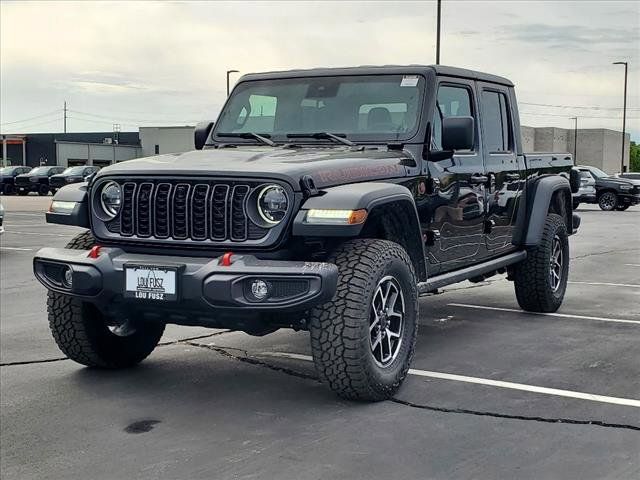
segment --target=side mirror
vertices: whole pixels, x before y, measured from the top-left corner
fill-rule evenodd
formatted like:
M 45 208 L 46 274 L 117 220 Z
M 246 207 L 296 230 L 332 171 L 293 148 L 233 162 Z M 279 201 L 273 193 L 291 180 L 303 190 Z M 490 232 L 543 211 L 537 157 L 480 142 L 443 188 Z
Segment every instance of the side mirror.
M 473 149 L 474 145 L 474 121 L 473 117 L 467 116 L 460 116 L 456 117 L 447 117 L 442 119 L 442 144 L 443 150 L 447 151 L 464 150 Z
M 194 133 L 194 142 L 196 150 L 201 150 L 206 143 L 209 136 L 214 125 L 214 122 L 206 121 L 204 122 L 199 122 L 196 126 Z

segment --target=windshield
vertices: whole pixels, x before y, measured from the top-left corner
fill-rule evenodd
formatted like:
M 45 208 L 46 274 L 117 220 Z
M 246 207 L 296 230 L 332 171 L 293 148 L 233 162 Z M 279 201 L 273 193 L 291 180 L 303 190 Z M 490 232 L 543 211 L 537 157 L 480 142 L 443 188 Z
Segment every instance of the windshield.
M 600 178 L 605 178 L 610 176 L 601 170 L 595 167 L 590 167 L 589 170 L 595 177 Z
M 291 141 L 296 143 L 325 142 L 331 139 L 318 136 L 311 138 L 288 138 L 286 134 L 300 134 L 325 132 L 341 135 L 353 141 L 393 141 L 410 139 L 417 132 L 424 88 L 424 78 L 416 75 L 369 75 L 365 76 L 311 77 L 288 79 L 276 79 L 242 82 L 235 88 L 232 96 L 221 113 L 214 132 L 215 139 L 222 142 L 240 142 L 257 143 L 255 138 L 237 136 L 232 140 L 223 134 L 257 133 L 277 141 Z
M 84 170 L 87 167 L 81 166 L 76 166 L 74 167 L 70 167 L 64 170 L 62 174 L 71 175 L 82 175 Z
M 36 167 L 29 172 L 29 174 L 38 175 L 42 175 L 47 174 L 49 170 L 52 167 Z

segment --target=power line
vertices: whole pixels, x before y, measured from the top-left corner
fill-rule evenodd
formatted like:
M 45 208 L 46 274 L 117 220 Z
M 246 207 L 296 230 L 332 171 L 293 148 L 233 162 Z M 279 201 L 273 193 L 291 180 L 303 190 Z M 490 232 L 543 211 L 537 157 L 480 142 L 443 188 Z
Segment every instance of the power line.
M 54 110 L 54 111 L 47 113 L 24 119 L 10 122 L 4 122 L 0 123 L 0 125 L 7 125 L 27 122 L 31 120 L 38 119 L 44 117 L 50 116 L 54 114 L 57 114 L 62 110 L 58 109 Z
M 543 113 L 521 112 L 520 111 L 520 115 L 539 116 L 546 116 L 564 118 L 570 118 L 570 116 L 561 114 Z M 592 119 L 610 119 L 621 120 L 623 116 L 598 116 L 580 115 L 579 118 Z M 631 117 L 627 116 L 627 119 L 640 119 L 640 117 Z
M 521 102 L 517 102 L 522 105 L 539 106 L 546 107 L 563 108 L 582 109 L 605 110 L 623 110 L 623 107 L 612 107 L 590 106 L 580 106 L 562 105 L 546 104 L 525 102 L 519 101 Z M 640 108 L 627 108 L 627 110 L 640 110 Z
M 53 120 L 48 120 L 43 122 L 39 122 L 31 124 L 19 126 L 20 127 L 13 127 L 13 129 L 18 130 L 30 129 L 37 126 L 48 124 L 56 122 L 56 123 L 59 122 L 59 119 L 51 119 Z
M 92 117 L 100 119 L 107 119 L 111 123 L 116 120 L 122 120 L 131 122 L 146 123 L 178 123 L 182 124 L 197 123 L 193 121 L 180 121 L 169 119 L 137 119 L 125 117 L 115 116 L 110 116 L 77 111 L 70 109 L 68 111 L 75 114 L 85 116 Z

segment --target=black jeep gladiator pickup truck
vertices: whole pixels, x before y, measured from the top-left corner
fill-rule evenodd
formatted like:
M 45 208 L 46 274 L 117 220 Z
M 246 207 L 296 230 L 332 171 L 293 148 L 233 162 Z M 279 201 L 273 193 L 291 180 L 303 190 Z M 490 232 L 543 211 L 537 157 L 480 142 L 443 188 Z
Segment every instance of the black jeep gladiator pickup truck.
M 312 355 L 320 378 L 345 399 L 383 400 L 394 394 L 406 376 L 414 351 L 417 333 L 419 296 L 463 280 L 480 281 L 497 273 L 507 273 L 523 310 L 550 313 L 561 305 L 567 285 L 570 235 L 578 229 L 579 219 L 572 211 L 571 193 L 579 187 L 579 178 L 571 177 L 572 157 L 563 153 L 525 155 L 522 151 L 518 110 L 512 82 L 497 76 L 445 66 L 387 66 L 276 72 L 245 75 L 235 87 L 215 123 L 202 123 L 195 130 L 196 151 L 133 160 L 101 169 L 91 181 L 62 187 L 52 201 L 47 221 L 88 228 L 65 248 L 42 248 L 34 258 L 34 273 L 48 290 L 48 323 L 63 353 L 81 364 L 109 368 L 129 367 L 141 361 L 156 347 L 167 323 L 227 328 L 262 336 L 283 327 L 310 331 Z

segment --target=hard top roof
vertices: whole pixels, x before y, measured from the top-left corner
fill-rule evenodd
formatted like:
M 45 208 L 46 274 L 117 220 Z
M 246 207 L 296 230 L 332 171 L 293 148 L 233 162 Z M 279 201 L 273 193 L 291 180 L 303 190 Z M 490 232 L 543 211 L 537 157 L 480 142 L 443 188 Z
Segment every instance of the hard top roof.
M 513 86 L 512 82 L 506 78 L 486 73 L 461 68 L 439 65 L 400 65 L 368 66 L 352 67 L 301 69 L 282 71 L 277 71 L 258 73 L 252 73 L 243 75 L 238 81 L 284 78 L 292 78 L 316 76 L 361 75 L 390 74 L 423 74 L 434 71 L 436 75 L 456 77 L 476 80 L 500 84 L 508 86 Z

